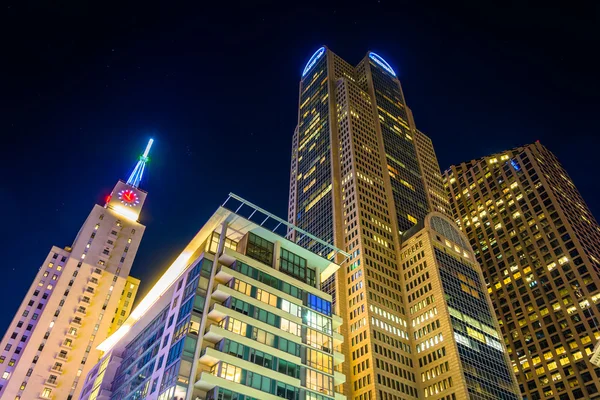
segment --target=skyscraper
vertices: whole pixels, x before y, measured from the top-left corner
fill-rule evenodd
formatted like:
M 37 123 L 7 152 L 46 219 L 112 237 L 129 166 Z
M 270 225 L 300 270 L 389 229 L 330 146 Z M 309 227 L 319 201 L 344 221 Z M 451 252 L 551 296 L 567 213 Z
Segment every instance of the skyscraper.
M 529 400 L 549 398 L 562 400 L 599 398 L 600 372 L 590 361 L 590 355 L 600 335 L 598 327 L 600 300 L 600 227 L 565 170 L 553 153 L 537 142 L 453 166 L 445 172 L 444 177 L 456 222 L 467 235 L 481 265 L 502 331 L 522 393 Z
M 145 228 L 137 221 L 147 194 L 139 186 L 152 141 L 151 140 L 127 182 L 118 181 L 104 207 L 96 204 L 80 229 L 72 245 L 64 248 L 52 247 L 24 298 L 0 344 L 0 397 L 7 399 L 76 399 L 81 389 L 81 382 L 102 353 L 95 348 L 126 319 L 133 303 L 139 281 L 128 276 Z
M 370 51 L 355 68 L 323 46 L 308 60 L 300 81 L 298 124 L 293 137 L 288 220 L 301 228 L 350 253 L 350 259 L 336 275 L 323 283 L 323 288 L 334 296 L 336 310 L 346 319 L 341 331 L 346 339 L 343 348 L 347 361 L 344 366 L 347 377 L 344 392 L 352 400 L 399 399 L 518 399 L 518 390 L 497 326 L 479 267 L 465 237 L 443 213 L 448 213 L 441 176 L 431 141 L 416 128 L 395 71 L 382 57 Z M 301 245 L 326 255 L 328 250 L 313 239 L 290 232 L 288 236 Z
M 444 187 L 441 173 L 433 145 L 432 140 L 416 128 L 414 129 L 414 136 L 419 163 L 424 182 L 429 209 L 433 211 L 437 211 L 451 218 L 452 214 L 449 201 Z
M 107 352 L 87 377 L 81 400 L 131 399 L 186 400 L 273 400 L 283 398 L 294 400 L 345 400 L 344 396 L 335 392 L 334 386 L 345 382 L 345 376 L 337 370 L 345 358 L 333 348 L 341 344 L 343 337 L 334 330 L 343 322 L 340 317 L 332 313 L 331 297 L 319 289 L 320 282 L 339 269 L 338 265 L 305 249 L 277 234 L 277 228 L 298 230 L 275 216 L 234 195 L 230 195 L 224 205 L 217 210 L 158 281 L 120 329 L 99 347 Z M 330 245 L 321 243 L 344 260 L 347 255 Z

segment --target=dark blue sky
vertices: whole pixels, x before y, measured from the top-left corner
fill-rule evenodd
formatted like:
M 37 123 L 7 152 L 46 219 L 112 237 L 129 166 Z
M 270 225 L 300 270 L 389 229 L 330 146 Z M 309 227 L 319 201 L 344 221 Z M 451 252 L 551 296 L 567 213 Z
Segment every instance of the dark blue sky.
M 69 246 L 94 203 L 102 201 L 118 178 L 126 178 L 150 135 L 156 140 L 142 187 L 150 193 L 141 220 L 148 227 L 131 274 L 141 278 L 144 293 L 231 191 L 285 218 L 286 212 L 291 137 L 297 120 L 298 81 L 305 62 L 322 43 L 350 62 L 357 63 L 369 49 L 381 54 L 398 73 L 418 127 L 433 139 L 442 169 L 448 165 L 539 140 L 558 155 L 595 214 L 600 214 L 597 157 L 600 139 L 597 122 L 600 86 L 598 7 L 591 2 L 564 3 L 563 8 L 546 1 L 539 8 L 505 1 L 497 7 L 482 1 L 452 2 L 440 7 L 421 6 L 413 2 L 377 0 L 334 4 L 302 2 L 292 6 L 227 2 L 224 6 L 153 4 L 62 2 L 60 8 L 16 3 L 1 12 L 0 128 L 2 144 L 0 196 L 4 222 L 1 237 L 5 251 L 0 269 L 4 282 L 0 330 L 5 329 L 51 245 Z

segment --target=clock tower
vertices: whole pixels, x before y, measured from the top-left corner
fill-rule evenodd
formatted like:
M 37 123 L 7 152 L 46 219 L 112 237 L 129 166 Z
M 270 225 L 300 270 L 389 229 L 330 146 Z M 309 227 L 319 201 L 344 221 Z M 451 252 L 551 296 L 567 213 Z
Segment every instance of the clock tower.
M 126 182 L 119 180 L 115 186 L 107 200 L 108 200 L 105 207 L 111 209 L 122 216 L 133 221 L 137 221 L 148 192 L 146 192 Z
M 150 139 L 144 152 L 140 157 L 134 169 L 126 182 L 119 180 L 115 186 L 111 194 L 107 199 L 105 207 L 113 210 L 124 217 L 137 222 L 142 207 L 146 197 L 147 193 L 139 188 L 140 184 L 146 164 L 149 160 L 148 155 L 153 143 L 153 139 Z
M 131 311 L 139 282 L 129 274 L 146 227 L 138 221 L 147 193 L 139 188 L 153 140 L 151 138 L 127 181 L 118 181 L 104 205 L 94 205 L 71 245 L 63 248 L 54 246 L 48 254 L 0 343 L 0 399 L 50 399 L 73 400 L 79 398 L 84 378 L 102 355 L 97 346 L 121 327 Z

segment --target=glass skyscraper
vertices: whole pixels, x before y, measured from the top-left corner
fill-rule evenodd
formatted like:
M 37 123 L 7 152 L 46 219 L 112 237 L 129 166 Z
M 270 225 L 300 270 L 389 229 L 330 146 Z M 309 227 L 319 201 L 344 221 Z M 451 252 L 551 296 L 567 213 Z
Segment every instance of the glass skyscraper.
M 395 71 L 382 57 L 371 51 L 354 67 L 323 46 L 307 62 L 300 80 L 298 124 L 293 136 L 288 220 L 292 223 L 349 253 L 350 258 L 335 275 L 323 283 L 323 289 L 332 294 L 335 309 L 346 319 L 340 330 L 346 339 L 342 348 L 347 361 L 343 366 L 348 379 L 343 388 L 344 393 L 353 400 L 398 399 L 518 399 L 518 390 L 498 328 L 480 270 L 466 238 L 448 217 L 449 207 L 431 140 L 417 130 Z M 287 235 L 299 244 L 328 256 L 328 249 L 312 238 L 291 232 Z
M 570 178 L 553 153 L 537 142 L 453 166 L 444 173 L 444 181 L 449 194 L 455 220 L 467 236 L 484 273 L 502 331 L 522 393 L 527 400 L 552 399 L 567 400 L 600 398 L 600 368 L 592 364 L 590 356 L 600 336 L 598 325 L 600 301 L 600 227 Z

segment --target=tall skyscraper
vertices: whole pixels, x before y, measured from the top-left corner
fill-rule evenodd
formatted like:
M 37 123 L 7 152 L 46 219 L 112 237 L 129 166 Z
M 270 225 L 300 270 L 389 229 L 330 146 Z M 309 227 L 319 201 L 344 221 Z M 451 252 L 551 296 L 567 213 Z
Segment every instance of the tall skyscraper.
M 42 264 L 0 344 L 0 396 L 4 399 L 76 399 L 82 387 L 81 382 L 102 353 L 95 348 L 125 321 L 132 306 L 139 281 L 128 276 L 145 228 L 137 221 L 147 194 L 139 186 L 152 141 L 151 140 L 127 182 L 118 181 L 104 207 L 96 204 L 80 229 L 72 245 L 64 248 L 53 247 Z
M 417 154 L 426 191 L 428 206 L 430 210 L 439 212 L 451 218 L 452 214 L 448 197 L 445 190 L 441 173 L 433 145 L 432 140 L 416 128 L 414 134 L 415 146 L 417 150 Z
M 283 398 L 291 400 L 345 400 L 344 396 L 335 392 L 334 387 L 345 381 L 345 376 L 337 370 L 344 359 L 335 349 L 344 339 L 336 330 L 343 320 L 332 313 L 331 296 L 319 290 L 320 283 L 340 267 L 336 264 L 305 249 L 277 234 L 277 228 L 287 228 L 306 234 L 269 213 L 234 195 L 229 198 L 212 216 L 136 308 L 123 326 L 99 347 L 107 352 L 87 377 L 81 400 L 133 399 L 184 400 L 274 400 Z M 321 243 L 335 255 L 340 253 L 342 260 L 348 256 L 331 245 Z
M 386 400 L 427 398 L 448 400 L 461 399 L 493 400 L 518 398 L 518 389 L 499 332 L 479 267 L 465 237 L 448 217 L 434 210 L 447 213 L 441 176 L 431 141 L 416 128 L 395 71 L 382 57 L 370 51 L 355 68 L 323 46 L 310 58 L 302 74 L 300 85 L 298 123 L 293 139 L 288 220 L 301 228 L 350 253 L 350 259 L 336 275 L 323 283 L 323 288 L 334 296 L 336 309 L 345 320 L 341 330 L 346 339 L 343 348 L 347 362 L 343 364 L 347 378 L 343 392 L 352 400 Z M 301 245 L 326 255 L 328 250 L 314 239 L 290 232 L 289 237 Z
M 526 399 L 600 399 L 600 370 L 590 363 L 590 355 L 600 336 L 598 321 L 600 314 L 600 227 L 568 175 L 553 154 L 537 142 L 453 166 L 445 172 L 444 179 L 450 198 L 455 219 L 467 235 L 483 270 L 488 287 L 521 390 Z

